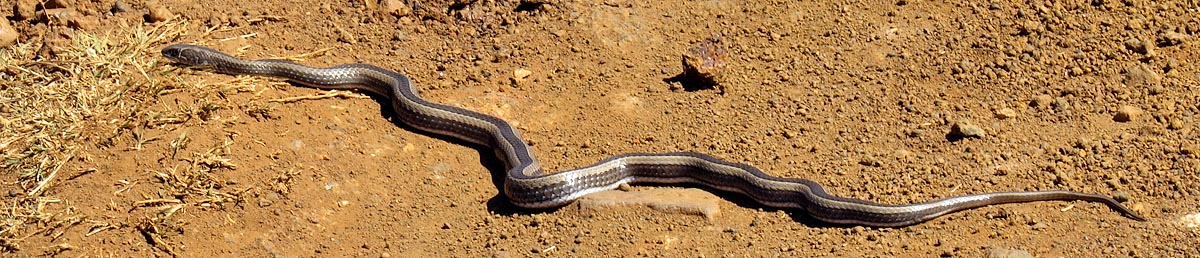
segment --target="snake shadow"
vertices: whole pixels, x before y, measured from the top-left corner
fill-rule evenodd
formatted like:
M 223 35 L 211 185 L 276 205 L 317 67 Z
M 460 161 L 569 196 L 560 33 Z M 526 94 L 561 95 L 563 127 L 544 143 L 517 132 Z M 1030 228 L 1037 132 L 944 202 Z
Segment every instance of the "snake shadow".
M 781 211 L 788 215 L 790 219 L 794 222 L 802 224 L 808 227 L 819 228 L 851 228 L 860 225 L 852 225 L 828 223 L 814 218 L 808 215 L 808 213 L 800 209 L 786 209 L 773 207 L 764 205 L 743 194 L 724 191 L 693 183 L 673 184 L 641 183 L 633 186 L 658 187 L 689 188 L 700 189 L 708 192 L 722 199 L 730 202 L 740 208 L 752 210 L 762 213 L 772 213 Z
M 492 213 L 505 216 L 526 215 L 553 213 L 575 204 L 570 204 L 558 207 L 534 209 L 516 206 L 503 194 L 505 179 L 508 172 L 504 162 L 496 155 L 492 148 L 450 137 L 427 132 L 415 128 L 402 122 L 390 105 L 390 99 L 372 94 L 366 94 L 380 104 L 380 114 L 397 126 L 406 130 L 425 136 L 474 149 L 478 155 L 481 164 L 488 170 L 491 177 L 492 184 L 498 189 L 497 193 L 486 202 L 486 208 Z M 741 194 L 723 191 L 696 184 L 636 184 L 636 186 L 691 188 L 702 189 L 734 204 L 739 207 L 769 213 L 783 211 L 795 222 L 811 227 L 828 228 L 848 228 L 857 226 L 829 223 L 818 220 L 810 216 L 804 210 L 790 209 L 782 209 L 763 205 L 746 196 Z M 551 173 L 556 171 L 546 171 Z
M 374 101 L 378 103 L 381 116 L 390 121 L 396 126 L 418 134 L 474 149 L 478 155 L 483 166 L 488 170 L 492 180 L 492 184 L 498 189 L 497 194 L 490 198 L 486 204 L 488 210 L 493 213 L 506 216 L 551 213 L 572 205 L 571 204 L 553 208 L 533 209 L 520 207 L 513 204 L 503 195 L 505 179 L 507 175 L 507 169 L 504 163 L 495 153 L 492 148 L 450 137 L 424 131 L 403 123 L 391 105 L 391 100 L 387 97 L 368 93 L 367 95 Z M 815 227 L 851 227 L 852 225 L 831 224 L 814 219 L 802 210 L 780 209 L 763 205 L 744 195 L 721 191 L 696 184 L 638 184 L 645 186 L 668 187 L 686 187 L 703 189 L 733 203 L 739 207 L 767 212 L 783 211 L 791 217 L 793 221 Z M 685 89 L 689 91 L 711 88 L 711 84 L 700 83 L 684 74 L 669 78 L 664 81 L 682 83 Z M 189 67 L 176 63 L 171 63 L 167 64 L 177 69 L 185 69 Z M 294 86 L 301 88 L 313 88 L 294 82 L 289 82 Z
M 488 170 L 491 177 L 492 184 L 498 189 L 497 193 L 486 202 L 486 207 L 491 213 L 507 216 L 552 213 L 567 207 L 571 207 L 573 203 L 559 207 L 535 209 L 520 207 L 511 203 L 503 193 L 507 169 L 504 162 L 499 158 L 491 148 L 451 137 L 436 134 L 423 131 L 401 122 L 390 103 L 390 99 L 372 94 L 365 94 L 378 103 L 381 116 L 400 128 L 425 136 L 474 149 L 478 155 L 482 165 Z M 664 187 L 682 187 L 703 189 L 742 208 L 770 212 L 784 211 L 794 221 L 810 227 L 837 228 L 853 227 L 855 225 L 846 225 L 827 223 L 808 216 L 803 210 L 787 209 L 781 209 L 763 205 L 744 195 L 712 189 L 698 184 L 637 184 L 637 186 Z M 308 88 L 307 87 L 292 83 L 298 87 Z
M 454 144 L 471 148 L 479 155 L 480 162 L 489 172 L 492 184 L 498 189 L 497 194 L 490 198 L 486 204 L 489 211 L 496 214 L 508 216 L 517 215 L 528 215 L 552 212 L 562 208 L 533 209 L 523 208 L 511 203 L 503 194 L 505 179 L 507 175 L 507 169 L 504 162 L 496 155 L 492 148 L 455 138 L 428 132 L 415 128 L 402 122 L 391 105 L 391 100 L 386 97 L 366 93 L 373 100 L 379 103 L 380 114 L 396 126 L 408 131 Z M 299 87 L 305 86 L 293 84 Z

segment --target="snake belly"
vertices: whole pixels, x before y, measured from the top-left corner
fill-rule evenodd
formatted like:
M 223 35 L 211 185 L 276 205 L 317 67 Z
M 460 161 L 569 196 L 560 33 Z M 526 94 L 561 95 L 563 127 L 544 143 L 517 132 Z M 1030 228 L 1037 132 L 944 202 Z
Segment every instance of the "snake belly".
M 451 137 L 492 149 L 506 166 L 503 194 L 515 205 L 526 208 L 547 208 L 565 205 L 582 196 L 595 192 L 614 189 L 624 184 L 652 183 L 659 184 L 695 184 L 718 190 L 742 194 L 763 205 L 776 208 L 801 210 L 816 220 L 836 224 L 882 227 L 900 227 L 921 223 L 948 213 L 996 204 L 1058 200 L 1102 203 L 1129 218 L 1141 221 L 1143 217 L 1109 196 L 1061 190 L 1017 192 L 997 192 L 957 196 L 920 203 L 902 205 L 884 204 L 830 195 L 819 183 L 803 179 L 774 177 L 748 165 L 725 161 L 705 154 L 692 152 L 658 153 L 629 153 L 610 157 L 592 165 L 555 173 L 545 173 L 526 142 L 510 124 L 499 118 L 457 107 L 430 102 L 420 97 L 413 82 L 404 74 L 367 64 L 347 64 L 324 68 L 317 68 L 282 60 L 243 60 L 207 47 L 185 44 L 175 44 L 162 49 L 163 56 L 183 66 L 191 66 L 231 75 L 251 75 L 283 78 L 300 85 L 320 89 L 361 90 L 387 98 L 401 122 L 423 132 Z

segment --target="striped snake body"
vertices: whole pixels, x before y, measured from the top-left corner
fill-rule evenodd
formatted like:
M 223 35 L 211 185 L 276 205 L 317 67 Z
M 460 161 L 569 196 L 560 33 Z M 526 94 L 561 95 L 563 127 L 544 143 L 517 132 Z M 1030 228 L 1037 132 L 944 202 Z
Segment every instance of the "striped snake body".
M 561 206 L 590 193 L 614 189 L 624 184 L 649 183 L 669 184 L 692 183 L 719 190 L 743 194 L 764 205 L 777 208 L 802 210 L 815 219 L 834 224 L 861 225 L 881 227 L 900 227 L 920 223 L 951 212 L 997 204 L 1054 200 L 1077 200 L 1102 203 L 1130 218 L 1145 220 L 1127 207 L 1107 196 L 1069 191 L 999 192 L 950 197 L 922 203 L 902 205 L 883 204 L 834 196 L 828 193 L 817 183 L 803 179 L 774 177 L 748 165 L 724 161 L 705 154 L 690 152 L 664 153 L 631 153 L 614 156 L 589 166 L 550 174 L 544 173 L 527 144 L 510 124 L 499 118 L 456 107 L 430 102 L 420 97 L 413 83 L 407 76 L 391 70 L 365 64 L 348 64 L 325 68 L 316 68 L 281 60 L 243 60 L 206 47 L 176 43 L 161 50 L 165 57 L 184 66 L 196 66 L 227 74 L 280 77 L 305 86 L 322 89 L 363 90 L 389 99 L 398 119 L 416 129 L 430 133 L 452 137 L 493 149 L 507 167 L 503 192 L 514 205 L 529 208 L 544 208 Z

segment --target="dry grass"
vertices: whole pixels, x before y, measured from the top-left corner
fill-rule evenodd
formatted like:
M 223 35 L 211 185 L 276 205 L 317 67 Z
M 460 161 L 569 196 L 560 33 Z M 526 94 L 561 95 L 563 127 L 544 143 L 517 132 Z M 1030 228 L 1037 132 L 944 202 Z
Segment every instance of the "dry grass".
M 41 233 L 55 239 L 71 226 L 85 224 L 92 226 L 92 233 L 113 227 L 107 223 L 88 220 L 86 215 L 76 213 L 62 200 L 46 193 L 65 177 L 63 168 L 81 160 L 81 152 L 92 147 L 109 147 L 115 142 L 111 139 L 163 118 L 148 116 L 145 111 L 152 99 L 174 89 L 160 81 L 154 72 L 160 70 L 162 59 L 157 57 L 157 46 L 180 36 L 188 25 L 184 22 L 174 21 L 122 29 L 115 32 L 120 36 L 107 36 L 79 33 L 55 48 L 53 57 L 41 58 L 35 53 L 42 47 L 42 40 L 36 39 L 0 50 L 0 172 L 9 190 L 0 215 L 0 252 L 19 250 L 22 240 Z M 45 252 L 51 254 L 74 248 L 67 243 Z M 92 172 L 87 170 L 72 172 L 78 174 Z
M 85 236 L 116 229 L 128 229 L 130 239 L 140 239 L 169 256 L 177 254 L 170 234 L 186 223 L 173 215 L 186 210 L 218 210 L 243 201 L 243 195 L 256 190 L 258 186 L 229 187 L 216 170 L 234 170 L 238 164 L 228 156 L 232 137 L 223 142 L 196 144 L 188 132 L 197 127 L 214 126 L 209 121 L 221 121 L 221 110 L 239 110 L 256 119 L 272 119 L 275 105 L 307 99 L 361 97 L 347 92 L 260 101 L 264 84 L 291 87 L 282 82 L 266 83 L 261 78 L 239 77 L 212 82 L 181 75 L 201 72 L 169 66 L 158 52 L 162 45 L 186 38 L 207 38 L 216 28 L 193 28 L 184 20 L 172 21 L 116 29 L 108 36 L 81 33 L 72 36 L 67 43 L 58 45 L 51 59 L 39 59 L 43 40 L 38 38 L 0 51 L 0 176 L 5 182 L 8 197 L 0 208 L 0 253 L 16 252 L 55 255 L 78 248 L 70 243 L 55 241 L 71 230 Z M 110 192 L 114 197 L 134 192 L 141 200 L 112 202 L 129 210 L 120 218 L 102 214 L 82 214 L 73 207 L 73 202 L 56 195 L 55 184 L 98 171 L 92 167 L 101 161 L 91 158 L 99 150 L 114 150 L 156 155 L 178 164 L 171 167 L 139 168 L 136 172 L 145 178 L 112 179 L 117 190 Z M 267 190 L 287 192 L 288 180 L 268 181 Z M 227 96 L 247 93 L 249 100 L 233 103 Z M 287 58 L 300 59 L 329 51 L 325 49 Z M 167 96 L 180 97 L 188 101 L 160 101 Z M 203 31 L 198 35 L 185 35 L 187 31 Z M 38 243 L 26 243 L 27 239 L 38 237 Z
M 180 74 L 203 73 L 169 66 L 157 51 L 162 45 L 186 38 L 205 38 L 218 28 L 196 28 L 180 19 L 149 25 L 139 25 L 116 29 L 107 36 L 80 33 L 54 48 L 54 55 L 46 60 L 38 57 L 44 46 L 40 37 L 0 51 L 0 177 L 5 183 L 8 197 L 0 208 L 0 253 L 22 252 L 55 255 L 78 247 L 69 243 L 54 243 L 70 230 L 86 236 L 114 229 L 126 229 L 139 235 L 130 235 L 130 239 L 142 239 L 164 253 L 175 255 L 170 232 L 185 223 L 172 215 L 191 209 L 211 210 L 242 202 L 246 193 L 258 190 L 257 186 L 230 187 L 214 171 L 235 169 L 238 163 L 228 156 L 232 138 L 221 143 L 195 143 L 188 132 L 222 119 L 219 114 L 224 110 L 239 110 L 256 119 L 272 119 L 274 106 L 284 103 L 313 99 L 365 97 L 358 93 L 338 92 L 261 101 L 259 95 L 267 90 L 262 85 L 291 87 L 282 82 L 266 83 L 261 78 L 239 77 L 208 82 Z M 140 168 L 136 172 L 146 177 L 129 179 L 113 178 L 113 197 L 137 191 L 141 199 L 110 204 L 128 207 L 127 218 L 116 218 L 102 214 L 82 214 L 54 190 L 55 185 L 97 171 L 94 166 L 101 161 L 91 158 L 99 150 L 115 150 L 157 155 L 176 164 L 172 167 Z M 295 172 L 282 172 L 275 180 L 266 184 L 266 190 L 285 193 Z M 322 55 L 330 48 L 284 58 L 297 60 Z M 247 92 L 249 100 L 233 103 L 226 97 Z M 181 96 L 189 101 L 160 101 L 166 96 Z M 198 35 L 185 35 L 187 31 L 203 31 Z M 36 235 L 38 243 L 24 243 Z

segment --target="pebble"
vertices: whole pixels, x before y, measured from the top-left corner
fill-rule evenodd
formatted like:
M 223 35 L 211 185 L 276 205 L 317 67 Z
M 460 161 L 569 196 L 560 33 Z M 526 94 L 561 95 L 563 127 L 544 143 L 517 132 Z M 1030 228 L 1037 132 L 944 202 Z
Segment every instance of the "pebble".
M 1198 153 L 1199 155 L 1200 153 L 1200 145 L 1194 144 L 1184 144 L 1184 145 L 1180 147 L 1180 153 L 1186 155 L 1196 157 Z
M 0 48 L 8 47 L 15 44 L 19 34 L 7 19 L 0 19 Z
M 1155 54 L 1154 46 L 1153 42 L 1136 38 L 1132 38 L 1124 41 L 1125 47 L 1137 53 L 1149 56 L 1154 56 Z
M 1129 194 L 1123 191 L 1118 190 L 1113 192 L 1113 199 L 1119 202 L 1126 202 L 1130 200 L 1130 198 Z
M 497 63 L 506 61 L 512 57 L 512 51 L 509 47 L 498 45 L 493 46 L 494 51 L 491 62 Z
M 55 24 L 67 24 L 71 20 L 80 15 L 73 10 L 66 8 L 54 8 L 52 9 L 45 9 L 37 12 L 34 16 L 41 17 L 46 23 Z
M 55 24 L 66 24 L 73 28 L 85 30 L 91 30 L 95 28 L 99 25 L 99 21 L 97 18 L 87 16 L 71 8 L 54 8 L 52 9 L 47 9 L 37 12 L 36 16 L 44 18 L 44 22 Z
M 948 136 L 962 138 L 970 137 L 981 138 L 986 136 L 986 132 L 981 128 L 967 121 L 960 121 L 953 124 L 949 133 Z
M 1047 223 L 1041 222 L 1036 222 L 1035 224 L 1031 226 L 1031 229 L 1036 230 L 1044 230 L 1049 228 L 1049 226 Z
M 1003 109 L 996 110 L 994 114 L 996 118 L 1003 119 L 1007 119 L 1014 118 L 1017 116 L 1017 112 L 1014 110 L 1010 108 L 1001 108 Z
M 1186 125 L 1185 125 L 1183 121 L 1178 118 L 1170 118 L 1167 123 L 1167 129 L 1173 130 L 1177 130 L 1184 129 Z
M 46 59 L 54 58 L 60 54 L 67 49 L 71 47 L 72 41 L 61 36 L 47 36 L 43 42 L 43 46 L 39 50 L 37 56 L 41 58 Z
M 173 17 L 175 15 L 171 11 L 162 5 L 155 4 L 148 6 L 149 12 L 148 18 L 150 22 L 160 22 L 165 21 Z
M 260 207 L 267 207 L 272 205 L 273 203 L 273 202 L 269 200 L 264 198 L 260 198 L 258 201 L 259 208 Z
M 519 68 L 515 70 L 514 70 L 512 79 L 513 78 L 514 82 L 519 83 L 521 83 L 525 81 L 532 73 L 532 71 L 523 68 Z
M 379 8 L 380 12 L 392 15 L 397 17 L 401 17 L 406 16 L 412 13 L 412 9 L 402 1 L 398 0 L 381 0 Z
M 1064 97 L 1056 97 L 1055 100 L 1054 104 L 1052 105 L 1056 111 L 1063 111 L 1070 107 L 1071 107 L 1071 105 L 1069 101 Z
M 695 46 L 683 55 L 683 59 L 684 73 L 702 83 L 714 86 L 718 84 L 722 77 L 723 71 L 726 66 L 726 54 L 729 50 L 719 36 L 715 36 L 706 39 Z M 761 57 L 768 60 L 771 57 Z
M 36 17 L 36 11 L 37 5 L 41 2 L 38 0 L 17 0 L 14 9 L 16 18 L 20 20 L 25 20 L 32 19 Z
M 1186 34 L 1175 32 L 1166 32 L 1160 37 L 1159 41 L 1165 46 L 1172 46 L 1181 45 L 1188 42 L 1192 38 Z
M 1147 66 L 1143 64 L 1139 64 L 1126 69 L 1124 84 L 1131 86 L 1141 86 L 1158 84 L 1161 80 L 1161 77 Z
M 1034 256 L 1028 252 L 1023 250 L 1016 249 L 1000 248 L 993 248 L 988 251 L 988 256 L 986 257 L 993 258 L 1034 258 Z
M 1195 228 L 1200 227 L 1200 213 L 1193 213 L 1182 216 L 1178 219 L 1179 223 L 1184 226 L 1190 228 Z
M 110 10 L 111 13 L 117 13 L 126 12 L 130 10 L 130 9 L 129 5 L 125 3 L 121 0 L 116 0 Z
M 1030 106 L 1037 107 L 1048 107 L 1052 105 L 1055 101 L 1054 98 L 1049 95 L 1044 94 L 1034 97 L 1032 101 L 1031 99 Z
M 48 8 L 70 8 L 74 6 L 74 5 L 73 1 L 69 0 L 52 0 L 47 2 L 46 1 L 45 6 Z
M 1128 122 L 1133 121 L 1139 118 L 1144 112 L 1140 108 L 1124 105 L 1119 107 L 1116 114 L 1114 115 L 1113 120 L 1117 122 Z

